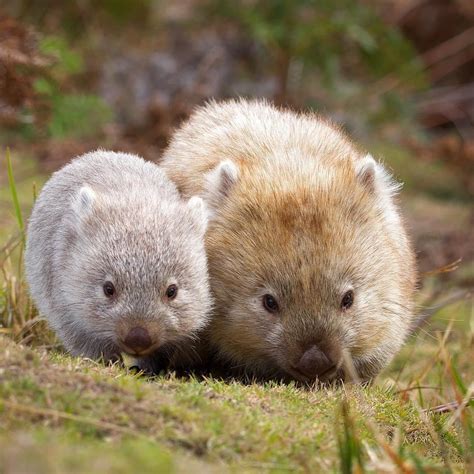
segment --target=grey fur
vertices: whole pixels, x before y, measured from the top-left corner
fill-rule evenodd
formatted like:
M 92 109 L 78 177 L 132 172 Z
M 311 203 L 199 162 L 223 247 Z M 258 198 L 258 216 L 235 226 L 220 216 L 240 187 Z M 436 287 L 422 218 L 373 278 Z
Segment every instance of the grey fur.
M 53 175 L 44 187 L 35 205 L 29 222 L 25 260 L 27 278 L 32 296 L 40 312 L 48 321 L 68 350 L 75 355 L 111 360 L 122 352 L 118 337 L 135 325 L 145 325 L 162 347 L 188 340 L 206 325 L 211 304 L 204 241 L 208 214 L 200 198 L 193 198 L 186 202 L 159 167 L 133 155 L 103 151 L 97 151 L 77 158 Z M 103 283 L 109 279 L 117 289 L 117 295 L 108 300 L 103 291 Z M 178 285 L 178 296 L 169 302 L 164 295 L 169 284 Z

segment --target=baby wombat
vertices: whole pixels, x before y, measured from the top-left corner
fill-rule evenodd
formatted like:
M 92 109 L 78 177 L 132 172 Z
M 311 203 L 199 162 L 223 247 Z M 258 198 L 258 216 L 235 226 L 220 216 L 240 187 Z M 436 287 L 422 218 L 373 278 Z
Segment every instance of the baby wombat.
M 166 153 L 162 165 L 184 196 L 201 195 L 209 204 L 212 215 L 206 238 L 211 286 L 216 302 L 208 336 L 211 344 L 227 362 L 252 374 L 296 379 L 306 382 L 317 379 L 326 381 L 342 377 L 352 366 L 361 380 L 371 379 L 390 361 L 405 339 L 413 317 L 415 276 L 413 253 L 394 199 L 398 187 L 383 166 L 358 148 L 338 129 L 318 116 L 280 110 L 264 102 L 247 102 L 242 100 L 210 104 L 197 110 L 190 119 L 175 135 Z
M 207 322 L 211 301 L 208 282 L 204 235 L 207 224 L 207 211 L 201 198 L 195 196 L 186 202 L 179 195 L 174 185 L 159 167 L 136 156 L 120 153 L 97 151 L 78 158 L 54 174 L 44 187 L 35 205 L 29 222 L 26 252 L 26 274 L 33 299 L 71 354 L 114 361 L 123 352 L 142 359 L 145 369 L 148 356 L 160 348 L 169 347 L 196 334 Z

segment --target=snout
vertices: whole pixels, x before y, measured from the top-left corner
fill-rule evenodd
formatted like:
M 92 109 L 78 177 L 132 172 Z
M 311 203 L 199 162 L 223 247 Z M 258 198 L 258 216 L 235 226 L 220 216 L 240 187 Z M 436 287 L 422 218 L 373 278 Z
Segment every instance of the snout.
M 135 326 L 128 331 L 122 342 L 125 350 L 133 355 L 143 355 L 147 353 L 156 345 L 153 341 L 148 330 L 146 328 L 139 326 Z
M 291 365 L 292 370 L 301 376 L 305 379 L 313 380 L 317 378 L 321 380 L 325 380 L 330 379 L 340 366 L 342 357 L 341 352 L 337 347 L 326 348 L 316 345 L 312 345 L 305 350 L 297 362 Z

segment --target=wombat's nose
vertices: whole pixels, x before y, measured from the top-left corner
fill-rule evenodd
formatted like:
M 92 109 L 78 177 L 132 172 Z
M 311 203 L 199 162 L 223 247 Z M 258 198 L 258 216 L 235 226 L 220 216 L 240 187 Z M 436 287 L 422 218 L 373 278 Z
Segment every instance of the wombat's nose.
M 129 332 L 124 341 L 126 346 L 135 351 L 138 352 L 148 349 L 152 345 L 152 341 L 150 336 L 147 330 L 141 327 L 133 327 Z
M 335 362 L 324 352 L 314 345 L 305 351 L 298 362 L 294 367 L 298 371 L 304 375 L 312 379 L 324 374 L 334 367 L 335 367 Z

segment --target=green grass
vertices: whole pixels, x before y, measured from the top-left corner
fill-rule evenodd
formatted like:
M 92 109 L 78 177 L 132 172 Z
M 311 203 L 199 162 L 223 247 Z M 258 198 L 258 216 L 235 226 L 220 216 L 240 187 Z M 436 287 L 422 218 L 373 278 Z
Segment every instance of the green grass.
M 39 173 L 37 164 L 33 157 L 21 155 L 22 156 L 14 155 L 11 158 L 9 153 L 0 148 L 0 250 L 8 239 L 20 233 L 22 228 L 24 227 L 23 216 L 28 216 L 34 199 L 35 190 L 40 189 L 45 181 L 46 177 Z
M 39 319 L 28 298 L 21 267 L 22 240 L 20 215 L 26 216 L 33 200 L 31 188 L 34 172 L 27 172 L 0 192 L 0 206 L 13 198 L 12 212 L 2 224 L 6 245 L 0 245 L 0 472 L 91 472 L 215 472 L 402 472 L 406 473 L 455 472 L 473 472 L 474 427 L 470 400 L 474 389 L 474 305 L 471 295 L 441 306 L 428 325 L 411 338 L 391 366 L 369 387 L 354 386 L 302 388 L 293 384 L 232 382 L 211 378 L 177 378 L 173 373 L 149 379 L 130 373 L 124 368 L 73 358 L 60 351 L 53 336 Z M 422 306 L 435 306 L 446 296 L 442 274 L 425 277 L 419 301 Z M 459 407 L 452 412 L 434 413 L 430 408 L 456 401 Z M 12 170 L 34 170 L 26 159 L 18 165 L 14 154 Z
M 120 443 L 120 450 L 111 444 L 101 446 L 96 443 L 73 436 L 62 436 L 47 430 L 42 430 L 31 433 L 21 433 L 6 442 L 5 438 L 0 438 L 0 442 L 8 446 L 0 457 L 9 472 L 74 473 L 93 472 L 118 473 L 127 473 L 135 466 L 141 466 L 143 472 L 172 472 L 172 463 L 169 456 L 158 449 L 150 443 L 147 444 L 129 440 Z
M 7 147 L 6 154 L 6 163 L 10 192 L 11 190 L 12 201 L 18 225 L 21 234 L 23 245 L 25 241 L 25 232 L 22 213 L 19 202 L 16 188 L 16 184 L 14 179 L 12 166 L 11 159 L 10 151 Z
M 171 375 L 150 380 L 131 374 L 119 367 L 108 367 L 56 353 L 40 352 L 16 344 L 4 337 L 0 342 L 0 417 L 3 435 L 28 440 L 30 450 L 39 464 L 47 466 L 52 457 L 58 465 L 81 464 L 81 460 L 93 465 L 100 459 L 125 471 L 140 462 L 146 466 L 152 452 L 156 452 L 157 462 L 168 463 L 179 471 L 183 459 L 193 459 L 205 472 L 209 466 L 232 469 L 296 470 L 312 472 L 339 471 L 342 459 L 345 466 L 360 464 L 371 470 L 390 462 L 390 455 L 408 469 L 417 458 L 425 468 L 443 465 L 443 455 L 440 450 L 432 417 L 424 413 L 409 399 L 404 399 L 395 389 L 380 385 L 369 387 L 352 386 L 314 390 L 279 384 L 246 384 L 209 379 L 179 379 Z M 455 470 L 462 470 L 461 463 L 464 456 L 462 434 L 455 424 L 439 436 L 444 440 L 447 460 Z M 57 439 L 51 454 L 45 436 Z M 122 449 L 129 451 L 133 448 L 134 456 L 124 456 Z M 451 416 L 435 416 L 446 424 Z M 7 462 L 8 451 L 0 455 L 3 463 Z

